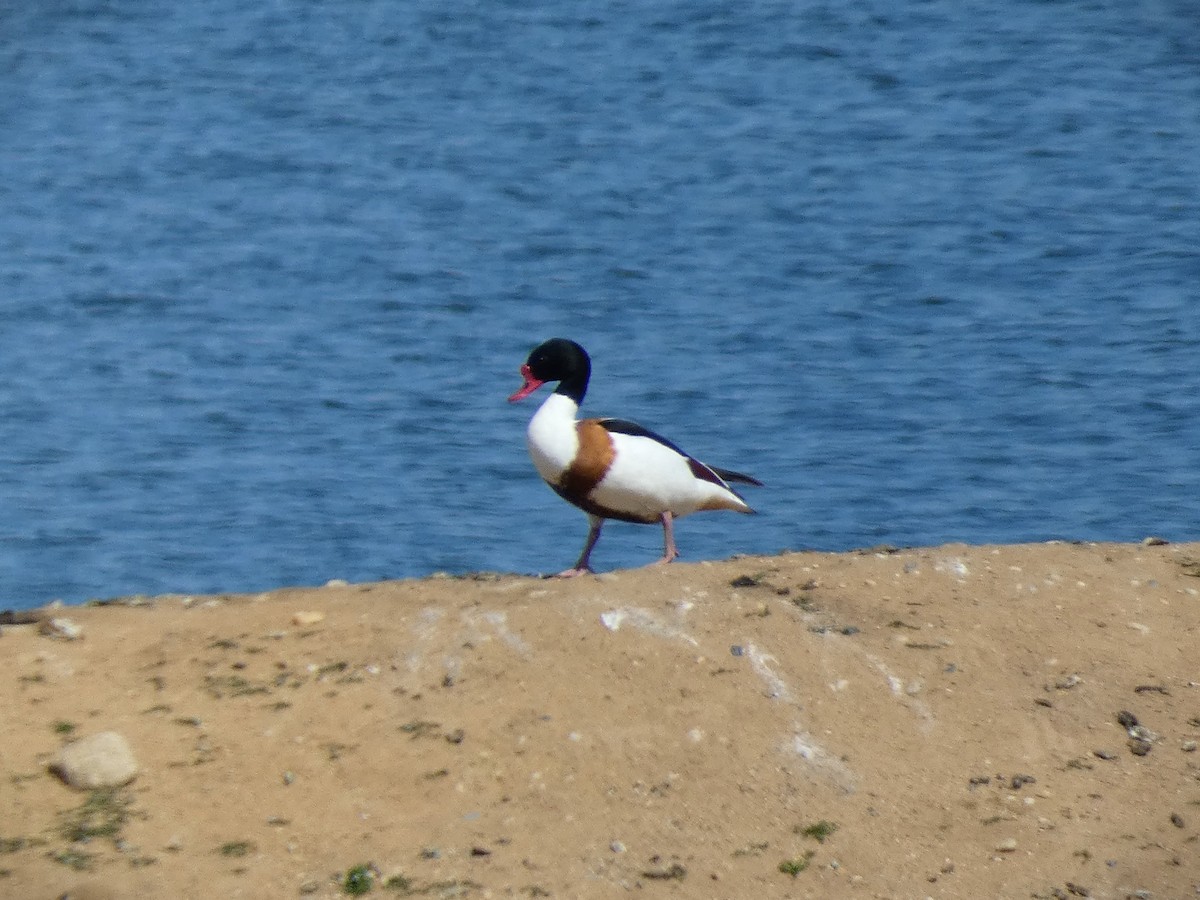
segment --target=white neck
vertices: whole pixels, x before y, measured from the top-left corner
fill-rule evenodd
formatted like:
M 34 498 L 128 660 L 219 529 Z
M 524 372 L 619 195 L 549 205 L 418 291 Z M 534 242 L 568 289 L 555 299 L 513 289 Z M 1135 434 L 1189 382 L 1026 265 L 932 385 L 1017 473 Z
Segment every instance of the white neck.
M 530 421 L 527 432 L 527 442 L 530 454 L 536 468 L 544 480 L 555 482 L 570 465 L 578 451 L 578 437 L 575 425 L 578 406 L 572 398 L 556 393 L 546 399 Z

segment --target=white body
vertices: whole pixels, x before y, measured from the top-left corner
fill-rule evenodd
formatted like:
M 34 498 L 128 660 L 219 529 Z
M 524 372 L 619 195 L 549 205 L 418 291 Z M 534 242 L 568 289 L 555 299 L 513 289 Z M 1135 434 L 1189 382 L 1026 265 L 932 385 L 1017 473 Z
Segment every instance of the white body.
M 719 484 L 696 477 L 686 456 L 652 438 L 618 433 L 609 433 L 615 454 L 608 471 L 586 498 L 600 507 L 653 522 L 669 511 L 676 518 L 704 509 L 727 509 L 750 513 L 750 509 L 733 491 Z M 569 397 L 556 393 L 547 398 L 529 423 L 527 434 L 528 448 L 535 467 L 544 480 L 555 486 L 575 459 L 580 447 L 576 418 L 579 406 Z

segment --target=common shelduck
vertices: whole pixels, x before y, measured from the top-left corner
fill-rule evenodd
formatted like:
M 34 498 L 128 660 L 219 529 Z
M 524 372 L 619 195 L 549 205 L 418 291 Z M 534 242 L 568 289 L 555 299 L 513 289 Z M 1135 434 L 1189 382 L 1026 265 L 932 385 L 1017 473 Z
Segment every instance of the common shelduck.
M 706 465 L 692 457 L 670 441 L 632 422 L 613 418 L 575 418 L 586 393 L 591 371 L 590 357 L 577 342 L 554 337 L 535 348 L 520 369 L 525 384 L 508 399 L 511 403 L 525 398 L 547 382 L 560 382 L 530 421 L 527 433 L 528 449 L 538 473 L 559 495 L 588 513 L 590 526 L 582 553 L 573 568 L 558 574 L 568 577 L 591 571 L 589 561 L 605 518 L 643 524 L 661 523 L 664 533 L 664 555 L 656 564 L 668 563 L 679 555 L 673 538 L 673 520 L 700 510 L 726 509 L 744 513 L 755 512 L 727 482 L 761 486 L 761 482 L 747 475 Z

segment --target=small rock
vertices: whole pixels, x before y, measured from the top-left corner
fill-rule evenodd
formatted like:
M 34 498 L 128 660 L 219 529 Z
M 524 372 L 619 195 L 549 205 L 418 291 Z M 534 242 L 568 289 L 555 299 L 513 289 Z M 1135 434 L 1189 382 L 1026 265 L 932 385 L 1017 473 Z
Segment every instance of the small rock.
M 610 849 L 613 853 L 620 854 L 626 852 L 626 848 L 622 841 L 614 840 L 610 844 Z
M 1160 685 L 1147 684 L 1143 685 L 1139 685 L 1134 688 L 1134 693 L 1157 693 L 1166 696 L 1170 696 L 1170 690 L 1164 685 Z
M 19 625 L 26 625 L 40 623 L 45 617 L 45 613 L 40 610 L 31 610 L 21 611 L 5 610 L 0 612 L 0 626 Z
M 297 611 L 292 618 L 293 624 L 297 626 L 309 626 L 317 624 L 321 622 L 325 619 L 325 614 L 318 611 Z
M 1198 744 L 1196 740 L 1186 740 L 1181 745 L 1182 752 L 1196 752 Z
M 995 846 L 996 852 L 1009 853 L 1016 851 L 1018 845 L 1016 839 L 1009 837 Z
M 661 881 L 678 880 L 683 880 L 687 874 L 687 868 L 678 863 L 673 863 L 669 866 L 664 868 L 659 868 L 649 869 L 642 872 L 642 876 L 648 879 Z
M 1146 756 L 1151 752 L 1152 744 L 1147 740 L 1140 738 L 1131 738 L 1128 742 L 1129 749 L 1135 756 Z
M 128 743 L 122 735 L 109 730 L 64 745 L 49 769 L 72 787 L 83 790 L 119 787 L 132 781 L 138 773 L 138 767 Z
M 56 617 L 47 620 L 43 620 L 39 628 L 40 634 L 54 639 L 71 641 L 80 639 L 84 636 L 82 627 L 69 618 Z
M 1169 541 L 1160 537 L 1154 536 L 1148 536 L 1143 539 L 1142 544 L 1145 546 L 1161 546 L 1169 544 Z
M 1119 725 L 1127 729 L 1137 727 L 1139 723 L 1137 718 L 1133 713 L 1123 710 L 1118 713 L 1116 718 Z
M 1185 823 L 1182 817 L 1176 813 L 1171 813 L 1170 820 L 1171 824 L 1178 828 L 1185 828 Z
M 620 610 L 613 610 L 602 613 L 599 617 L 602 624 L 609 630 L 614 632 L 620 629 L 622 623 L 626 617 L 624 612 Z
M 1093 751 L 1093 754 L 1097 757 L 1104 760 L 1113 760 L 1117 758 L 1117 754 L 1108 750 L 1101 749 Z
M 1143 740 L 1152 743 L 1156 742 L 1161 738 L 1158 734 L 1148 729 L 1144 726 L 1140 725 L 1128 731 L 1131 737 Z

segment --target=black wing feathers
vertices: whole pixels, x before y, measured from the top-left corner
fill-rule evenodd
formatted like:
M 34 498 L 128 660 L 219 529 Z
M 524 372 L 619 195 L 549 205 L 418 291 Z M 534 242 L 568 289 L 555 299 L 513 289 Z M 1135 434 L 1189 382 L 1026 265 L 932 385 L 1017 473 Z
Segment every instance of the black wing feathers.
M 727 482 L 741 483 L 754 486 L 763 486 L 763 483 L 751 476 L 731 470 L 710 466 L 708 467 Z
M 670 448 L 685 457 L 690 456 L 683 449 L 664 437 L 632 421 L 615 418 L 602 418 L 597 421 L 607 430 L 611 432 L 649 438 Z

